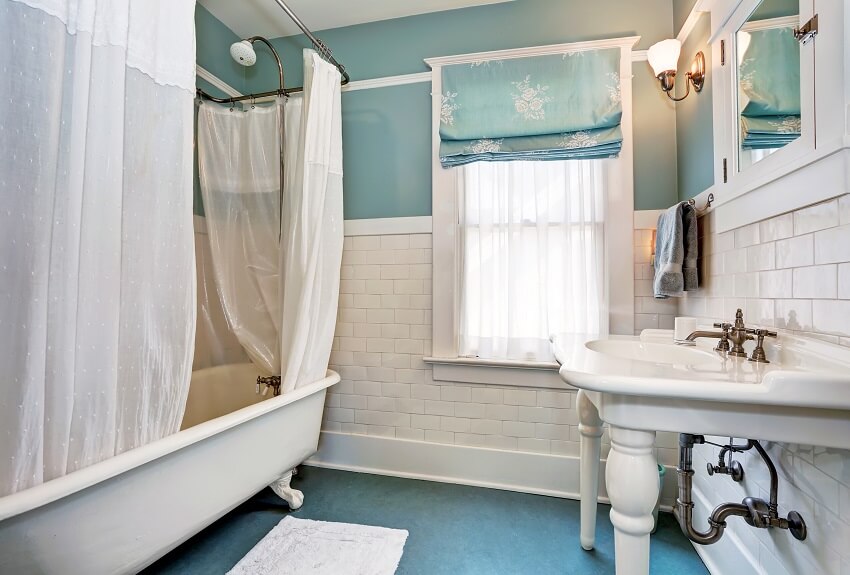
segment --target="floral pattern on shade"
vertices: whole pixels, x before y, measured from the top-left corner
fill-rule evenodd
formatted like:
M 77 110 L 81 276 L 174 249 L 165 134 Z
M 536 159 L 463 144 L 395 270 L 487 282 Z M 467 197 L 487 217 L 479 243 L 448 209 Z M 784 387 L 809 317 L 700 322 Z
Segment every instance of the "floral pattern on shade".
M 557 143 L 560 148 L 568 149 L 589 148 L 599 145 L 599 142 L 596 137 L 592 135 L 587 131 L 579 131 L 577 132 L 562 134 L 562 139 Z
M 621 47 L 613 47 L 515 58 L 478 59 L 441 67 L 440 88 L 436 94 L 440 98 L 440 161 L 445 167 L 477 161 L 495 161 L 606 158 L 619 152 L 623 140 L 619 126 L 622 118 L 621 63 Z
M 790 116 L 779 117 L 775 120 L 769 121 L 769 125 L 776 128 L 776 132 L 782 134 L 797 134 L 801 133 L 801 116 Z
M 607 86 L 609 97 L 612 104 L 621 104 L 622 98 L 620 77 L 618 72 L 607 72 L 606 77 L 611 81 Z
M 459 95 L 457 92 L 447 92 L 441 96 L 441 115 L 440 119 L 442 124 L 446 124 L 452 126 L 454 125 L 454 112 L 460 108 L 460 105 L 455 102 L 455 98 Z
M 550 89 L 548 85 L 531 85 L 531 76 L 527 75 L 523 81 L 510 83 L 516 88 L 516 92 L 512 95 L 516 111 L 523 119 L 530 120 L 541 120 L 545 118 L 545 104 L 552 101 L 554 99 L 544 93 Z
M 486 153 L 500 152 L 502 147 L 503 139 L 494 140 L 492 139 L 482 139 L 474 141 L 465 147 L 466 152 L 477 154 Z

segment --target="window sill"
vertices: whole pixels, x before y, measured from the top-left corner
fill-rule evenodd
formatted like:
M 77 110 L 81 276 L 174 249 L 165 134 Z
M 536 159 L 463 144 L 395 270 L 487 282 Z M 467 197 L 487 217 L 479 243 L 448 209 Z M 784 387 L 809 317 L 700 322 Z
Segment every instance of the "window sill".
M 470 383 L 550 389 L 572 389 L 572 387 L 561 379 L 558 373 L 559 365 L 555 363 L 543 362 L 530 362 L 473 358 L 448 358 L 426 357 L 424 362 L 433 366 L 433 377 L 435 381 Z

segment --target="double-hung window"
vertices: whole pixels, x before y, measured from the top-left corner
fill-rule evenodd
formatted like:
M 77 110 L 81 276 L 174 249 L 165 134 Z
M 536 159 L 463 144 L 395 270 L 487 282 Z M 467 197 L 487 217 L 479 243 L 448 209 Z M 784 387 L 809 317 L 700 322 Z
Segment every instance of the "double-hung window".
M 456 382 L 460 370 L 476 369 L 477 363 L 489 368 L 463 381 L 523 384 L 516 372 L 509 378 L 492 370 L 493 366 L 535 369 L 555 367 L 549 336 L 558 333 L 593 334 L 632 333 L 634 308 L 633 223 L 633 191 L 631 121 L 631 49 L 636 37 L 613 40 L 431 59 L 433 102 L 433 357 L 427 360 L 455 371 L 445 376 Z M 586 119 L 609 118 L 590 129 L 568 129 Z M 497 136 L 477 135 L 472 124 L 503 133 Z M 567 129 L 554 133 L 560 115 Z M 573 97 L 567 90 L 588 90 Z M 578 73 L 590 82 L 574 81 Z M 442 379 L 435 364 L 434 378 Z M 532 130 L 545 124 L 538 134 Z
M 477 162 L 456 168 L 458 201 L 460 257 L 458 280 L 460 296 L 458 332 L 459 356 L 541 362 L 553 361 L 548 335 L 562 332 L 598 334 L 607 330 L 607 311 L 604 281 L 605 261 L 605 192 L 603 160 Z

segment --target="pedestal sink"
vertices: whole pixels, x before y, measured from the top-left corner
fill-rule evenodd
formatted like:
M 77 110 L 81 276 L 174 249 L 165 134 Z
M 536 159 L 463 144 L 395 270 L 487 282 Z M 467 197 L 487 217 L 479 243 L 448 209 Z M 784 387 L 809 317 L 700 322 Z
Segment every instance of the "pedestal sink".
M 615 530 L 616 575 L 646 575 L 649 571 L 649 534 L 653 525 L 652 512 L 659 493 L 657 466 L 653 450 L 656 430 L 800 443 L 845 449 L 850 448 L 850 349 L 817 340 L 783 334 L 765 346 L 770 364 L 756 363 L 743 358 L 729 358 L 712 350 L 713 341 L 703 340 L 695 348 L 674 345 L 672 332 L 651 331 L 639 337 L 614 336 L 600 339 L 574 335 L 559 335 L 552 338 L 554 354 L 561 365 L 560 375 L 567 383 L 579 389 L 577 404 L 581 437 L 581 545 L 587 550 L 594 546 L 598 476 L 603 422 L 610 424 L 611 448 L 606 469 L 606 485 L 611 505 L 611 520 Z

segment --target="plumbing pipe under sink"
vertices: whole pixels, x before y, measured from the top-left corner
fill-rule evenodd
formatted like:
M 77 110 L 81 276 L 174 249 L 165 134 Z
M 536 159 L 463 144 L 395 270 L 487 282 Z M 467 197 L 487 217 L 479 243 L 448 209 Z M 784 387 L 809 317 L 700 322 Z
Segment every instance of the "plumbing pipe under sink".
M 780 518 L 778 512 L 778 477 L 775 467 L 764 449 L 758 441 L 748 440 L 746 446 L 729 445 L 722 448 L 743 451 L 754 447 L 767 466 L 770 474 L 770 499 L 769 503 L 759 498 L 747 497 L 740 503 L 725 502 L 715 508 L 708 519 L 709 529 L 703 532 L 696 529 L 693 524 L 692 478 L 694 474 L 692 457 L 693 445 L 706 443 L 704 436 L 682 433 L 679 437 L 680 461 L 677 469 L 679 493 L 674 513 L 684 534 L 693 542 L 703 545 L 709 545 L 717 542 L 723 535 L 727 518 L 737 516 L 743 518 L 746 523 L 757 528 L 772 528 L 788 529 L 795 538 L 802 541 L 807 538 L 807 528 L 802 516 L 796 511 L 790 511 L 787 518 Z

